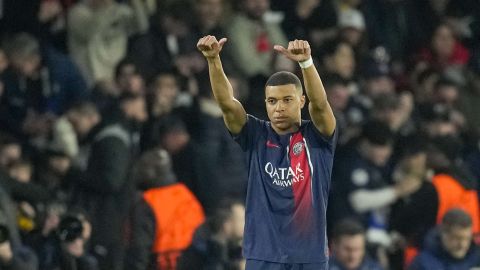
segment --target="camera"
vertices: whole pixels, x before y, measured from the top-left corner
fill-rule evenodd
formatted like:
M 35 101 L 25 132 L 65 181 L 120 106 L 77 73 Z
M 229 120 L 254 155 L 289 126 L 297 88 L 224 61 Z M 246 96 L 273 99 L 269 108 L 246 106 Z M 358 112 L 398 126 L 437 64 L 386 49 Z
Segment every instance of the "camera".
M 3 243 L 9 240 L 10 238 L 9 231 L 8 227 L 4 226 L 6 225 L 0 224 L 0 243 Z
M 70 242 L 74 241 L 74 240 L 82 237 L 83 231 L 83 225 L 81 220 L 76 217 L 70 216 L 65 216 L 61 221 L 59 225 L 57 233 L 59 238 L 62 242 Z

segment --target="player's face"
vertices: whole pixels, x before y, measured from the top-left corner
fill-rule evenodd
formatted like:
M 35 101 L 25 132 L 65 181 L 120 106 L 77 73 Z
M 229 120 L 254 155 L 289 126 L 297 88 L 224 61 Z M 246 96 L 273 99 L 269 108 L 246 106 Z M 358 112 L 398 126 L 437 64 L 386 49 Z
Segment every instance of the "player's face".
M 295 86 L 294 84 L 286 84 L 288 85 L 271 86 L 267 86 L 265 90 L 266 100 L 266 105 L 267 113 L 272 125 L 272 127 L 277 133 L 282 134 L 293 132 L 297 130 L 301 120 L 301 110 L 305 103 L 305 98 Z
M 342 236 L 339 240 L 334 243 L 334 253 L 336 258 L 342 265 L 346 269 L 357 269 L 362 262 L 365 254 L 365 237 L 361 233 L 357 235 L 347 236 Z

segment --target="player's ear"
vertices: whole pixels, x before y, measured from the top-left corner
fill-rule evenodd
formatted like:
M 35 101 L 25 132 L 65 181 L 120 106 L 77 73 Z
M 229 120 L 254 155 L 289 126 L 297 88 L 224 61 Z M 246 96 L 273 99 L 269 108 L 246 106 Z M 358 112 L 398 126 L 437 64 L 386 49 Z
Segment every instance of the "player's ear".
M 305 95 L 301 95 L 300 98 L 300 103 L 301 101 L 300 108 L 301 106 L 302 110 L 305 105 L 306 100 Z

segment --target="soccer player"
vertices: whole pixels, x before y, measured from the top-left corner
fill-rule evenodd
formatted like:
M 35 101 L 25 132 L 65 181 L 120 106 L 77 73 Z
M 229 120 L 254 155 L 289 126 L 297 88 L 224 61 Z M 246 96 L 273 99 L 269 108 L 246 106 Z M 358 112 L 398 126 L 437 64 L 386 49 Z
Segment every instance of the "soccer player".
M 335 131 L 336 124 L 334 116 L 318 73 L 312 61 L 310 47 L 308 41 L 298 40 L 289 42 L 288 49 L 278 45 L 273 46 L 276 51 L 291 60 L 298 62 L 301 66 L 307 95 L 309 99 L 309 111 L 312 121 L 301 120 L 301 110 L 305 104 L 302 85 L 298 77 L 288 72 L 277 72 L 268 79 L 265 89 L 267 115 L 270 121 L 264 121 L 247 114 L 240 102 L 234 97 L 232 87 L 223 70 L 219 54 L 228 39 L 223 38 L 218 41 L 216 37 L 208 35 L 200 39 L 197 46 L 208 62 L 211 85 L 216 100 L 222 111 L 226 126 L 245 153 L 248 164 L 248 183 L 246 203 L 246 219 L 244 241 L 244 255 L 247 260 L 246 270 L 274 270 L 287 269 L 320 270 L 328 268 L 326 229 L 326 210 L 333 159 L 337 135 Z

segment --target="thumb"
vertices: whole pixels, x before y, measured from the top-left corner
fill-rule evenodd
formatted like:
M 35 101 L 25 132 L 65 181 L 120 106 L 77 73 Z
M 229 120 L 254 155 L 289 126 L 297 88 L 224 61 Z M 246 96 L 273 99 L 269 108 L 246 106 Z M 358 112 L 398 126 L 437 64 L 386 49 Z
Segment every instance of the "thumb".
M 224 47 L 222 46 L 227 42 L 227 38 L 224 38 L 220 39 L 218 43 L 220 47 Z
M 280 45 L 275 45 L 274 48 L 274 50 L 282 54 L 287 55 L 288 55 L 288 50 L 282 46 Z

